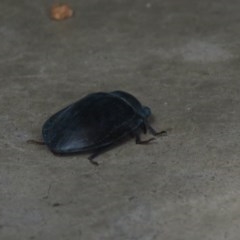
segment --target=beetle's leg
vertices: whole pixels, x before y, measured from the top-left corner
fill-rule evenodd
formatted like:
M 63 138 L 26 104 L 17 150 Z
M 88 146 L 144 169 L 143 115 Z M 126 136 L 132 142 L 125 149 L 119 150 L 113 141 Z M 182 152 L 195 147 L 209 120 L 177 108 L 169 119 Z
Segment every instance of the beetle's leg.
M 147 127 L 152 135 L 155 136 L 167 136 L 167 131 L 156 132 L 148 123 L 147 126 Z
M 88 157 L 88 158 L 90 162 L 91 163 L 96 166 L 100 165 L 98 164 L 99 163 L 93 160 L 93 159 L 100 154 L 100 151 L 97 151 L 95 152 Z
M 90 157 L 88 157 L 89 160 L 91 164 L 96 165 L 94 166 L 99 166 L 99 163 L 95 161 L 91 158 L 93 156 L 93 158 L 96 157 L 92 155 L 95 155 L 95 154 L 91 155 Z
M 144 122 L 141 126 L 142 129 L 144 134 L 148 133 L 147 132 L 147 128 L 145 123 Z
M 140 135 L 138 134 L 135 135 L 136 139 L 136 144 L 146 144 L 154 140 L 155 140 L 155 138 L 151 138 L 146 140 L 142 140 L 140 139 Z

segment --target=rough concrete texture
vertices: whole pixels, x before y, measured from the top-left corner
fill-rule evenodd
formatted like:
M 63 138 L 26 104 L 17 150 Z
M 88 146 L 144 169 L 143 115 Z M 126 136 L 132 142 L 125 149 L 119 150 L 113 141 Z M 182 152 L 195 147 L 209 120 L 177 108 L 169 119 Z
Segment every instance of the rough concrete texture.
M 50 20 L 48 14 L 52 1 L 1 0 L 0 27 L 0 97 L 1 101 L 0 130 L 0 240 L 53 240 L 114 240 L 216 240 L 237 240 L 240 234 L 240 120 L 239 42 L 240 36 L 240 5 L 238 1 L 212 0 L 170 0 L 166 1 L 160 0 L 68 0 L 75 12 L 73 18 L 60 22 Z M 118 89 L 128 91 L 152 108 L 153 116 L 151 123 L 158 130 L 170 129 L 167 137 L 161 138 L 146 146 L 138 146 L 131 140 L 99 156 L 100 167 L 92 166 L 87 159 L 87 154 L 64 157 L 54 156 L 46 147 L 25 143 L 29 139 L 41 139 L 41 128 L 43 123 L 51 114 L 89 93 L 99 91 L 111 91 Z

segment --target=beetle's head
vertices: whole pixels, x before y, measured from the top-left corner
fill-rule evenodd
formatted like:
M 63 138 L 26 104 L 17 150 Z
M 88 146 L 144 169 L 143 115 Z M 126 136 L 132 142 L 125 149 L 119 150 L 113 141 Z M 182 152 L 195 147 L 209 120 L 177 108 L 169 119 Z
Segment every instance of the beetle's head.
M 151 109 L 149 107 L 145 106 L 144 105 L 142 109 L 143 111 L 144 118 L 148 118 L 151 114 Z

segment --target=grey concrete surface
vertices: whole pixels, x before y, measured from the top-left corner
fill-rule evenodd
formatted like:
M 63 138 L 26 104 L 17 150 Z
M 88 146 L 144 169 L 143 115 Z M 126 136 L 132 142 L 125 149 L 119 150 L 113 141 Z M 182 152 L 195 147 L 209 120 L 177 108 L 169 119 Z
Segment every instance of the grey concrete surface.
M 0 24 L 0 113 L 0 240 L 54 240 L 129 240 L 238 240 L 240 233 L 240 112 L 239 108 L 240 64 L 240 1 L 208 0 L 134 0 L 68 0 L 75 12 L 74 18 L 61 22 L 49 20 L 48 11 L 53 1 L 1 0 Z M 161 138 L 146 146 L 135 145 L 133 139 L 98 157 L 99 168 L 88 163 L 87 154 L 65 157 L 54 156 L 46 147 L 25 143 L 29 139 L 41 139 L 41 128 L 44 121 L 57 110 L 89 93 L 99 91 L 111 91 L 117 89 L 125 90 L 135 95 L 146 105 L 152 107 L 153 117 L 150 123 L 158 130 L 171 129 L 167 137 Z

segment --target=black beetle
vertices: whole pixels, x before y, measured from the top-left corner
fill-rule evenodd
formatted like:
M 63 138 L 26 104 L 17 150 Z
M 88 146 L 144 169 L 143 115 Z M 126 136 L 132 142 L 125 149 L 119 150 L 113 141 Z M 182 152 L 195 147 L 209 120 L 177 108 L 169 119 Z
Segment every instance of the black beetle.
M 143 141 L 140 140 L 140 133 L 142 130 L 145 134 L 148 129 L 152 135 L 166 135 L 165 131 L 158 133 L 148 123 L 147 118 L 151 115 L 151 111 L 149 107 L 142 106 L 140 102 L 133 96 L 127 92 L 119 91 L 115 91 L 109 93 L 99 92 L 87 95 L 87 96 L 61 110 L 49 118 L 43 125 L 42 132 L 44 142 L 54 154 L 66 154 L 86 152 L 93 152 L 89 159 L 93 164 L 98 164 L 92 160 L 95 157 L 112 145 L 130 136 L 135 137 L 137 144 L 147 143 L 153 140 L 153 138 Z

